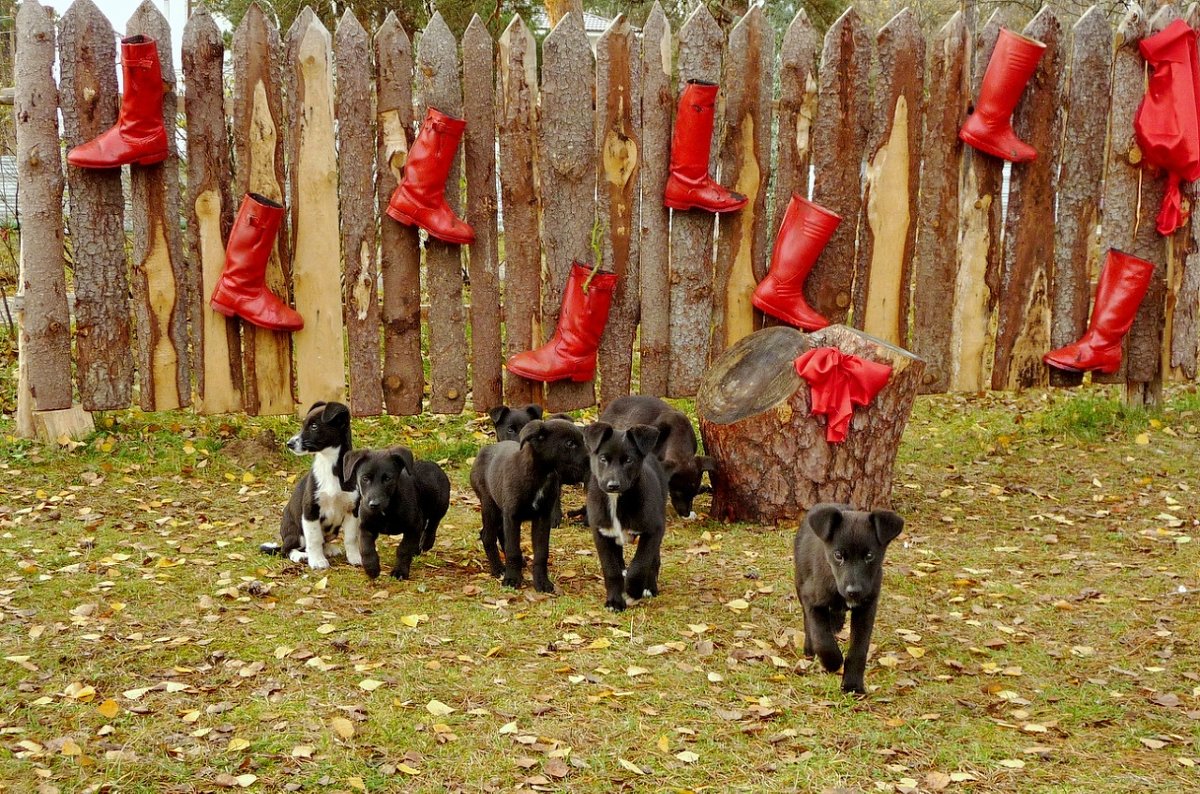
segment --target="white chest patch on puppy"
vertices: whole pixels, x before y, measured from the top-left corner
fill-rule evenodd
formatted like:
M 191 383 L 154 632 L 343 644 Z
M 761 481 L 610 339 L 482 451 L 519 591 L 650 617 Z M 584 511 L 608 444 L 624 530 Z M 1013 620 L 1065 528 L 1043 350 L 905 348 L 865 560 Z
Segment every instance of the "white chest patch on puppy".
M 334 475 L 333 468 L 337 461 L 339 449 L 331 448 L 316 452 L 312 472 L 315 484 L 314 492 L 320 509 L 322 527 L 340 527 L 353 512 L 357 499 L 357 491 L 344 491 L 338 477 Z
M 626 536 L 617 513 L 617 502 L 620 494 L 615 494 L 609 493 L 607 495 L 609 503 L 609 515 L 612 523 L 612 527 L 599 527 L 600 534 L 613 540 L 620 546 L 626 545 Z

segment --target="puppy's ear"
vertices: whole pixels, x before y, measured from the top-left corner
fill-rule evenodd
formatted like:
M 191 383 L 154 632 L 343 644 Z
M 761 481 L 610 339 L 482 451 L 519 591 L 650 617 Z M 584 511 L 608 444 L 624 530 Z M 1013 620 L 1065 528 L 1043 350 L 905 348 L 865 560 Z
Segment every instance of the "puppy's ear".
M 345 485 L 353 485 L 356 481 L 356 469 L 366 458 L 370 451 L 363 449 L 348 451 L 343 459 L 342 483 Z
M 586 446 L 590 453 L 595 453 L 601 445 L 611 437 L 613 433 L 613 428 L 610 424 L 602 422 L 597 422 L 582 428 Z
M 393 457 L 399 469 L 406 469 L 411 472 L 414 467 L 415 461 L 412 451 L 406 447 L 400 446 L 395 446 L 388 450 L 389 454 Z
M 645 456 L 653 454 L 660 433 L 659 428 L 654 426 L 641 424 L 636 424 L 629 428 L 626 434 L 633 442 L 636 448 Z
M 501 405 L 493 408 L 488 411 L 488 414 L 494 426 L 498 426 L 510 412 L 510 410 L 507 406 Z
M 542 406 L 537 404 L 528 404 L 524 409 L 531 419 L 542 419 L 544 414 Z
M 668 422 L 660 421 L 654 425 L 659 434 L 655 444 L 655 453 L 661 452 L 667 440 L 671 434 L 671 426 Z
M 321 408 L 327 404 L 325 401 L 318 401 L 313 403 L 307 411 L 306 416 L 311 414 L 318 409 Z
M 545 433 L 544 423 L 540 419 L 535 419 L 526 424 L 522 429 L 518 437 L 518 442 L 522 447 L 528 442 L 542 438 Z
M 322 413 L 322 417 L 323 421 L 329 424 L 349 424 L 350 416 L 349 408 L 345 404 L 334 402 L 325 404 Z
M 877 510 L 871 512 L 870 517 L 877 538 L 880 545 L 885 547 L 902 532 L 905 522 L 903 518 L 895 512 L 887 510 Z
M 842 509 L 836 505 L 826 504 L 818 504 L 808 511 L 805 521 L 815 535 L 826 543 L 831 542 L 843 523 Z

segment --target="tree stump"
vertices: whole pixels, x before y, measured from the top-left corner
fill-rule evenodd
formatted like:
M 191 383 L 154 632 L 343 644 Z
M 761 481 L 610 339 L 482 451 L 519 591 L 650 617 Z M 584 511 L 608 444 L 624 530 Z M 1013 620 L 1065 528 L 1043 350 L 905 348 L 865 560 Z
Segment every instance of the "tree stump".
M 836 324 L 809 335 L 787 326 L 763 329 L 741 340 L 718 358 L 704 378 L 696 403 L 705 450 L 717 460 L 712 516 L 728 521 L 775 522 L 798 519 L 807 509 L 818 502 L 844 502 L 864 510 L 889 508 L 896 452 L 925 368 L 925 362 L 911 353 L 849 327 Z M 795 373 L 793 361 L 801 354 L 816 347 L 832 347 L 864 359 L 892 365 L 891 379 L 868 406 L 856 407 L 847 438 L 840 444 L 827 443 L 825 418 L 810 416 L 810 394 L 807 382 Z

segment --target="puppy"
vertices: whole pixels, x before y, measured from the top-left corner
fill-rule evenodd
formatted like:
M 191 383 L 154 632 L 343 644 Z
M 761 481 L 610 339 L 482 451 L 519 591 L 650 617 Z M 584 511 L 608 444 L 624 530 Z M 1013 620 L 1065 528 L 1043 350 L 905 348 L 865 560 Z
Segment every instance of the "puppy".
M 362 564 L 367 575 L 373 579 L 379 575 L 381 567 L 377 546 L 378 535 L 400 535 L 401 539 L 396 552 L 396 561 L 390 575 L 398 579 L 408 579 L 413 558 L 418 554 L 426 522 L 421 507 L 417 481 L 413 476 L 414 460 L 411 451 L 402 446 L 383 450 L 355 450 L 345 456 L 346 478 L 355 484 L 359 493 L 358 511 Z
M 533 549 L 533 583 L 538 592 L 553 592 L 554 586 L 548 575 L 548 555 L 552 513 L 559 504 L 562 481 L 582 478 L 587 470 L 587 458 L 583 445 L 583 434 L 573 423 L 553 419 L 529 421 L 521 430 L 517 441 L 503 441 L 483 448 L 476 457 L 470 476 L 472 487 L 480 501 L 482 516 L 481 540 L 493 576 L 502 576 L 503 586 L 520 587 L 524 563 L 520 542 L 520 528 L 523 521 L 531 522 Z M 503 562 L 498 549 L 502 540 L 504 553 Z
M 587 513 L 600 561 L 606 588 L 606 607 L 619 612 L 635 599 L 658 595 L 658 577 L 661 564 L 660 550 L 665 528 L 667 481 L 665 472 L 654 452 L 659 432 L 657 428 L 637 423 L 627 430 L 619 430 L 606 423 L 598 422 L 585 428 L 584 435 L 589 452 L 590 464 L 587 498 Z M 637 550 L 626 572 L 624 561 L 624 547 L 637 538 Z
M 498 441 L 510 440 L 517 441 L 521 430 L 530 422 L 539 419 L 543 419 L 543 408 L 536 404 L 528 404 L 518 408 L 512 408 L 503 405 L 492 408 L 489 412 Z M 551 527 L 560 527 L 562 516 L 561 505 L 557 505 L 551 518 Z M 544 419 L 559 419 L 572 423 L 576 421 L 569 414 L 555 413 Z M 583 485 L 587 474 L 577 480 L 563 479 L 562 485 Z M 584 518 L 584 511 L 569 511 L 569 517 Z
M 313 570 L 329 568 L 328 556 L 341 552 L 330 542 L 340 529 L 344 535 L 345 553 L 350 564 L 362 565 L 356 512 L 357 495 L 353 484 L 343 480 L 344 459 L 352 446 L 349 408 L 338 402 L 317 402 L 308 411 L 301 430 L 287 441 L 287 448 L 296 455 L 314 455 L 312 469 L 299 480 L 284 511 L 280 526 L 281 546 L 265 544 L 259 548 L 269 553 L 279 552 L 295 562 L 306 561 Z
M 600 420 L 618 429 L 627 429 L 635 424 L 646 424 L 658 428 L 659 435 L 654 452 L 661 462 L 668 477 L 668 489 L 672 505 L 679 516 L 686 519 L 698 518 L 693 509 L 694 499 L 701 489 L 702 476 L 707 471 L 711 478 L 715 476 L 716 466 L 714 459 L 708 456 L 697 455 L 698 445 L 694 430 L 688 417 L 662 400 L 651 396 L 632 395 L 615 399 L 602 413 Z
M 418 504 L 423 516 L 423 525 L 421 535 L 420 548 L 422 552 L 430 550 L 435 545 L 437 528 L 449 507 L 451 484 L 447 474 L 433 461 L 416 460 L 411 470 L 416 485 Z
M 882 565 L 887 547 L 902 531 L 905 520 L 893 511 L 879 510 L 869 512 L 857 511 L 841 504 L 817 504 L 809 510 L 795 537 L 794 546 L 795 586 L 804 611 L 805 655 L 816 656 L 827 671 L 834 672 L 844 663 L 835 635 L 843 628 L 847 610 L 851 616 L 850 637 L 841 687 L 844 692 L 865 693 L 864 673 L 883 577 Z

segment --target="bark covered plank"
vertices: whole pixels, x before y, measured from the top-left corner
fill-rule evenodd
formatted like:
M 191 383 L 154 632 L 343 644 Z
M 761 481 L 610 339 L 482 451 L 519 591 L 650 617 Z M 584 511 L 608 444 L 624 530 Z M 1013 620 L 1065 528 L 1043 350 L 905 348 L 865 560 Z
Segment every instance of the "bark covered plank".
M 802 7 L 796 14 L 784 35 L 780 53 L 780 92 L 777 117 L 776 164 L 774 180 L 775 221 L 771 231 L 776 232 L 791 197 L 797 194 L 807 199 L 810 168 L 813 154 L 812 137 L 818 110 L 818 92 L 817 67 L 822 41 Z

